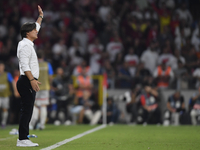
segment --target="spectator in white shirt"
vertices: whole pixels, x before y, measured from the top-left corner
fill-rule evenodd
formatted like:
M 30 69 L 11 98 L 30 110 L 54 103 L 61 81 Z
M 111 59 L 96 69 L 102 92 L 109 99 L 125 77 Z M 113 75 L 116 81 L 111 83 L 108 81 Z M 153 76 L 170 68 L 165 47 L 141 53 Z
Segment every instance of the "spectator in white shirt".
M 67 55 L 67 48 L 65 44 L 65 40 L 64 39 L 60 39 L 62 40 L 59 40 L 59 42 L 54 44 L 52 50 L 54 57 L 55 58 L 59 58 L 63 57 L 63 59 L 65 59 Z
M 100 43 L 98 38 L 95 38 L 94 42 L 88 46 L 88 50 L 91 55 L 97 53 L 102 52 L 104 48 L 104 46 Z
M 180 35 L 177 36 L 174 41 L 175 45 L 178 50 L 181 50 L 182 47 L 186 45 L 186 41 L 185 36 L 184 29 L 181 29 L 180 31 Z
M 168 47 L 164 47 L 163 50 L 163 51 L 161 55 L 160 54 L 158 58 L 158 62 L 159 66 L 163 61 L 165 62 L 167 66 L 172 66 L 173 60 L 175 59 L 173 55 L 170 53 L 170 49 Z
M 172 58 L 170 62 L 170 66 L 172 67 L 173 71 L 174 71 L 179 68 L 178 67 L 179 64 L 178 64 L 180 60 L 180 62 L 184 67 L 185 63 L 185 59 L 182 55 L 181 57 L 181 53 L 177 48 L 174 52 L 174 56 Z
M 77 30 L 73 35 L 73 39 L 76 40 L 78 40 L 81 47 L 83 47 L 84 51 L 86 49 L 88 42 L 88 36 L 86 32 L 84 30 L 83 26 L 79 26 L 78 32 Z
M 114 61 L 117 54 L 123 50 L 123 46 L 118 35 L 115 36 L 113 41 L 109 42 L 106 48 L 106 49 L 110 56 L 110 61 L 113 62 Z
M 138 56 L 134 54 L 134 50 L 131 46 L 131 48 L 129 48 L 129 52 L 125 57 L 124 59 L 126 60 L 124 61 L 128 63 L 130 67 L 129 66 L 129 70 L 131 74 L 131 76 L 135 76 L 136 70 L 136 68 L 139 62 L 139 60 Z
M 90 44 L 88 49 L 91 56 L 90 57 L 90 65 L 92 73 L 95 74 L 99 73 L 101 65 L 100 63 L 101 55 L 102 52 L 104 47 L 103 46 L 103 45 L 99 43 L 99 39 L 97 37 L 94 42 L 95 43 Z
M 185 7 L 187 7 L 185 3 L 182 3 L 181 8 L 177 10 L 177 12 L 179 15 L 180 19 L 183 19 L 190 23 L 192 23 L 193 19 L 191 14 L 190 11 Z
M 194 46 L 196 50 L 196 51 L 200 51 L 200 34 L 199 33 L 200 29 L 199 31 L 200 27 L 200 20 L 198 24 L 198 25 L 194 31 L 193 32 L 192 38 L 191 41 L 192 45 L 194 45 Z
M 39 66 L 37 56 L 34 47 L 33 41 L 39 37 L 37 36 L 43 17 L 43 12 L 39 5 L 38 7 L 39 16 L 36 23 L 25 23 L 21 28 L 21 35 L 23 39 L 19 42 L 17 49 L 17 56 L 19 60 L 20 76 L 18 81 L 17 82 L 17 88 L 19 93 L 21 97 L 21 114 L 19 126 L 19 138 L 17 141 L 17 145 L 15 146 L 22 147 L 27 147 L 40 146 L 36 143 L 32 143 L 29 139 L 28 137 L 29 133 L 29 123 L 32 115 L 35 98 L 36 92 L 40 90 L 39 85 L 37 84 L 42 84 L 37 80 L 39 76 Z
M 152 41 L 149 48 L 145 51 L 143 53 L 141 57 L 141 61 L 143 62 L 146 69 L 148 69 L 151 73 L 152 75 L 155 69 L 156 69 L 158 60 L 158 55 L 159 57 L 157 50 L 156 52 L 156 47 L 155 43 L 156 45 L 155 41 Z
M 107 22 L 107 17 L 111 9 L 109 5 L 108 6 L 108 1 L 107 0 L 103 0 L 103 5 L 99 8 L 98 12 L 101 18 L 104 22 Z
M 193 77 L 197 79 L 196 85 L 197 89 L 200 85 L 200 68 L 199 68 L 195 69 L 195 71 L 193 73 Z

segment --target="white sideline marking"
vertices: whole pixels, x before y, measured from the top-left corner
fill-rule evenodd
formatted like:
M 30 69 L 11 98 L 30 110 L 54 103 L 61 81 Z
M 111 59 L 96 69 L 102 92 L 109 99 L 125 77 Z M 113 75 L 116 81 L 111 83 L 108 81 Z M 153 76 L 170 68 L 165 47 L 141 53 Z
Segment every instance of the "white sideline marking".
M 97 131 L 106 127 L 106 125 L 103 125 L 99 126 L 95 128 L 82 133 L 75 136 L 71 138 L 67 139 L 64 140 L 55 144 L 45 148 L 41 149 L 42 150 L 51 150 L 56 148 L 60 146 L 65 144 L 74 140 L 82 137 L 93 132 Z
M 18 137 L 16 135 L 14 136 L 5 138 L 1 138 L 0 141 L 2 141 L 16 137 Z

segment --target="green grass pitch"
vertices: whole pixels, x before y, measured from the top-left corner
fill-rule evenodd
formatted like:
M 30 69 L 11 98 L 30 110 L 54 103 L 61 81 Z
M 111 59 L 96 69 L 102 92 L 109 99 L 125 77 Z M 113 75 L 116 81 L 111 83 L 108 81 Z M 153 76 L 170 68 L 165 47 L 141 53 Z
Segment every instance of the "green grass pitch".
M 107 126 L 107 127 L 92 133 L 84 136 L 78 139 L 74 140 L 59 147 L 55 150 L 149 150 L 147 149 L 154 150 L 200 150 L 200 126 L 172 126 L 168 127 L 158 126 L 143 126 L 139 125 L 135 126 L 123 125 L 115 125 L 113 126 Z M 17 150 L 21 149 L 25 150 L 29 149 L 38 150 L 52 145 L 56 143 L 72 137 L 76 135 L 84 132 L 96 127 L 96 126 L 83 125 L 67 126 L 61 126 L 47 125 L 45 130 L 41 131 L 37 130 L 30 131 L 30 134 L 36 134 L 39 138 L 31 138 L 32 141 L 39 143 L 40 147 L 22 148 L 16 147 L 17 135 L 9 135 L 9 131 L 13 128 L 17 128 L 17 126 L 9 126 L 5 129 L 0 129 L 0 150 Z

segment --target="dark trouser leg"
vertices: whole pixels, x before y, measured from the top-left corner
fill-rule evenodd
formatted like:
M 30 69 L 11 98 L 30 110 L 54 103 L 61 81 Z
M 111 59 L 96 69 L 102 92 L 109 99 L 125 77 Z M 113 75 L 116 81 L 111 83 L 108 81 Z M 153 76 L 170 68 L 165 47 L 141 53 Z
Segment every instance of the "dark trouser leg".
M 116 123 L 119 117 L 120 113 L 120 111 L 119 110 L 115 108 L 112 113 L 111 122 Z
M 131 122 L 136 122 L 137 118 L 137 107 L 135 103 L 133 105 L 132 103 L 131 114 L 132 114 L 131 117 Z
M 31 119 L 32 115 L 33 109 L 35 98 L 36 93 L 32 88 L 28 79 L 29 78 L 24 77 L 20 77 L 17 83 L 17 88 L 19 93 L 21 97 L 21 113 L 19 125 L 19 140 L 21 140 L 28 139 L 27 135 L 29 135 L 29 123 Z

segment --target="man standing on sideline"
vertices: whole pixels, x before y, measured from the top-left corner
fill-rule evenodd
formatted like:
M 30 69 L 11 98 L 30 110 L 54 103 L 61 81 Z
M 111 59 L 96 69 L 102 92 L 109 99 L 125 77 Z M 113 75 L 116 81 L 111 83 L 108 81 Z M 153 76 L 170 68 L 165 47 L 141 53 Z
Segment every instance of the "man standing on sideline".
M 21 35 L 23 39 L 19 42 L 17 49 L 17 56 L 19 60 L 20 75 L 19 79 L 17 83 L 17 88 L 19 93 L 21 97 L 21 113 L 19 125 L 19 138 L 17 141 L 17 145 L 15 146 L 23 147 L 27 147 L 40 146 L 36 143 L 32 143 L 27 136 L 29 135 L 29 124 L 32 115 L 35 98 L 36 92 L 40 91 L 39 84 L 42 84 L 38 81 L 39 75 L 39 66 L 37 56 L 34 47 L 33 41 L 38 38 L 37 36 L 43 17 L 43 12 L 40 6 L 38 4 L 38 8 L 39 16 L 36 22 L 34 23 L 29 22 L 22 25 L 21 30 Z
M 45 61 L 44 60 L 44 55 L 42 51 L 40 51 L 37 53 L 39 64 L 39 70 L 40 77 L 39 75 L 39 80 L 42 84 L 38 87 L 40 87 L 40 92 L 39 90 L 36 94 L 35 106 L 34 106 L 32 118 L 30 122 L 29 129 L 33 129 L 35 126 L 39 118 L 40 118 L 40 122 L 39 129 L 42 130 L 45 128 L 45 124 L 47 116 L 47 105 L 49 104 L 49 100 L 50 86 L 52 81 L 53 69 L 50 63 Z

